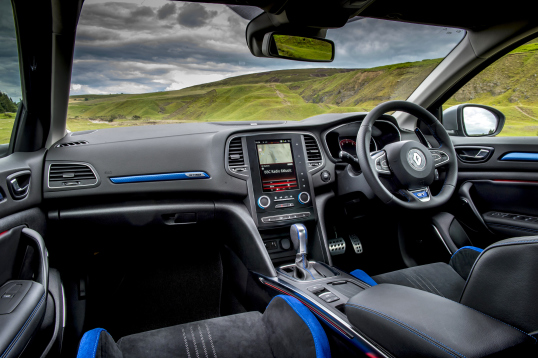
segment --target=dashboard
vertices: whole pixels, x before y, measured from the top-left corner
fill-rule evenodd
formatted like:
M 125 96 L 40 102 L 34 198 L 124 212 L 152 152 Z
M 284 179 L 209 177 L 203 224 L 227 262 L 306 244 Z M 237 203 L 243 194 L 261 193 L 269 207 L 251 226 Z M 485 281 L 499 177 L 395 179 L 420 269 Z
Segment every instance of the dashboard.
M 294 222 L 316 221 L 318 216 L 316 193 L 320 190 L 327 192 L 338 179 L 337 164 L 341 163 L 338 154 L 341 149 L 354 155 L 354 142 L 361 122 L 367 113 L 321 114 L 298 122 L 237 122 L 197 123 L 103 129 L 68 134 L 49 149 L 46 155 L 43 183 L 43 196 L 48 205 L 57 209 L 60 216 L 63 207 L 73 206 L 80 207 L 106 203 L 123 203 L 138 200 L 164 201 L 175 199 L 218 203 L 221 199 L 244 203 L 259 230 L 288 226 Z M 376 122 L 373 132 L 371 149 L 375 150 L 399 140 L 416 139 L 414 132 L 400 130 L 395 119 L 388 114 Z

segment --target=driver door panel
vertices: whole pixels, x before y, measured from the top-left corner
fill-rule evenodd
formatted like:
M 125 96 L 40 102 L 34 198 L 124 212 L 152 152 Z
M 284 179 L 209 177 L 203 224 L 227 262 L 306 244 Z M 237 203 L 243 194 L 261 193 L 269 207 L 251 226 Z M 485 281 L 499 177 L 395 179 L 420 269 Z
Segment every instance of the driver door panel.
M 458 156 L 458 183 L 459 195 L 455 198 L 457 202 L 457 207 L 454 211 L 456 217 L 467 226 L 472 236 L 480 236 L 479 240 L 484 246 L 500 240 L 512 237 L 538 235 L 538 167 L 538 162 L 533 159 L 535 154 L 538 161 L 538 137 L 483 137 L 479 138 L 465 137 L 452 137 Z M 486 160 L 470 158 L 459 154 L 470 152 L 458 151 L 458 147 L 465 148 L 479 147 L 491 149 L 489 156 Z M 512 158 L 517 160 L 506 160 L 509 153 Z

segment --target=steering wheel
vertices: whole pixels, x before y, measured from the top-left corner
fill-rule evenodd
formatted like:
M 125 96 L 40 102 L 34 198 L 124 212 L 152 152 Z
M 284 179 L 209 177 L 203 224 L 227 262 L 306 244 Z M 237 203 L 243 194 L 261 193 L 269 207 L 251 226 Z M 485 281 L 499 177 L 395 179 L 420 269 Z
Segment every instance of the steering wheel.
M 439 206 L 447 202 L 454 192 L 457 179 L 457 163 L 455 150 L 448 134 L 442 125 L 432 114 L 422 107 L 413 103 L 405 101 L 390 101 L 381 104 L 374 108 L 365 118 L 362 122 L 357 136 L 356 145 L 358 160 L 365 178 L 372 190 L 383 203 L 410 209 L 427 209 Z M 392 143 L 385 146 L 382 150 L 370 153 L 370 143 L 373 124 L 384 114 L 391 111 L 401 111 L 412 115 L 422 120 L 429 128 L 432 134 L 439 144 L 439 148 L 428 148 L 419 142 L 411 140 Z M 437 195 L 433 196 L 430 191 L 429 187 L 435 179 L 435 170 L 442 166 L 447 167 L 446 178 L 441 190 Z M 400 198 L 387 189 L 381 181 L 380 176 L 389 179 L 393 184 L 395 188 L 394 192 L 398 192 L 405 200 Z

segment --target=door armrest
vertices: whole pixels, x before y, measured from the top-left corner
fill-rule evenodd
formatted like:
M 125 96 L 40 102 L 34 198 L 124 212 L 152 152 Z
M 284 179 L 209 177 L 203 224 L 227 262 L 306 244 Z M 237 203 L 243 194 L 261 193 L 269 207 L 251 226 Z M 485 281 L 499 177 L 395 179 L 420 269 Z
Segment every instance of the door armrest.
M 44 287 L 39 283 L 31 281 L 17 280 L 9 281 L 0 287 L 0 357 L 5 358 L 17 357 L 24 349 L 39 326 L 45 312 L 46 304 L 46 296 Z

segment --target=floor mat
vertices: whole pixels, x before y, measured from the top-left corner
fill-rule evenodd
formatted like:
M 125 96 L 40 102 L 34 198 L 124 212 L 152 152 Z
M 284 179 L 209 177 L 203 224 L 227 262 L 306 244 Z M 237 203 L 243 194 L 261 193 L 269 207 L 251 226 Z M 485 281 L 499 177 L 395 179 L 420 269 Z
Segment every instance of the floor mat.
M 87 328 L 101 327 L 107 329 L 116 341 L 123 336 L 169 326 L 220 316 L 220 300 L 222 280 L 222 266 L 218 249 L 202 237 L 196 237 L 196 242 L 188 242 L 175 237 L 161 237 L 147 242 L 143 246 L 132 242 L 129 250 L 115 250 L 97 255 L 89 279 Z M 202 250 L 200 244 L 205 243 Z

